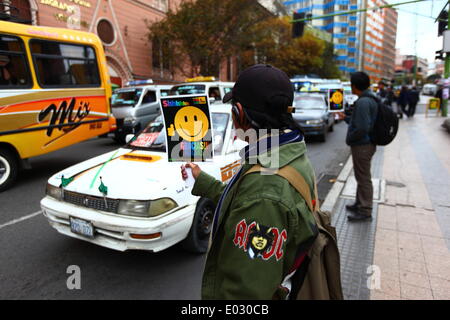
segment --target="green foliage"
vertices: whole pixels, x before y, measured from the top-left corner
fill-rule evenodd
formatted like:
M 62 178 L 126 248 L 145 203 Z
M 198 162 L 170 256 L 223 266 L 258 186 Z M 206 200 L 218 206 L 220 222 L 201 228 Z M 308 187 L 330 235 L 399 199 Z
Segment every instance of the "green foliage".
M 246 30 L 261 18 L 261 10 L 255 10 L 255 0 L 231 0 L 227 1 L 217 0 L 198 0 L 196 1 L 183 1 L 176 12 L 169 11 L 165 19 L 149 25 L 149 38 L 153 41 L 157 40 L 163 43 L 170 43 L 169 50 L 164 51 L 164 58 L 171 60 L 172 66 L 188 76 L 199 75 L 218 75 L 220 62 L 226 58 L 236 54 L 245 41 Z M 180 64 L 180 61 L 189 61 L 191 65 L 191 70 L 186 70 L 186 65 Z
M 169 11 L 166 18 L 160 21 L 149 25 L 149 38 L 158 49 L 172 69 L 176 69 L 186 76 L 207 75 L 218 75 L 220 63 L 231 57 L 237 57 L 240 70 L 256 63 L 266 63 L 271 64 L 283 70 L 290 76 L 301 74 L 315 73 L 325 77 L 339 78 L 340 73 L 335 63 L 333 53 L 333 45 L 317 38 L 307 33 L 301 38 L 292 39 L 290 17 L 274 17 L 253 0 L 198 0 L 181 2 L 180 6 L 176 12 Z

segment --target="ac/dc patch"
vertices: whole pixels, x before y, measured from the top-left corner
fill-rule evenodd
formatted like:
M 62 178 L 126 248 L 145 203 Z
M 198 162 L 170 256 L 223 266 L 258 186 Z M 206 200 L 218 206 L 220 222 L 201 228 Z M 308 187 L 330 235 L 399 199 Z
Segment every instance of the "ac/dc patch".
M 268 260 L 274 256 L 278 262 L 284 255 L 283 246 L 287 239 L 287 231 L 284 229 L 280 232 L 279 228 L 263 226 L 255 222 L 248 224 L 244 218 L 236 226 L 234 239 L 233 241 L 234 245 L 243 250 L 248 254 L 251 259 L 260 258 L 264 260 Z

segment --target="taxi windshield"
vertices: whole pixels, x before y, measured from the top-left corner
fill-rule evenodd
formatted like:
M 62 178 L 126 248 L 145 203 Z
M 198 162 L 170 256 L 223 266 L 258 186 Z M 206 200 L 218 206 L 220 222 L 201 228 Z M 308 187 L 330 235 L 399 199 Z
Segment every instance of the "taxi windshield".
M 165 151 L 166 147 L 166 134 L 164 128 L 164 123 L 161 115 L 154 120 L 142 131 L 131 140 L 126 146 L 128 148 L 144 150 L 154 150 Z M 214 152 L 221 154 L 228 124 L 229 120 L 229 114 L 225 113 L 219 113 L 215 112 L 211 114 L 212 120 L 212 124 L 214 139 L 213 137 L 214 145 Z
M 174 86 L 171 90 L 171 95 L 180 95 L 199 94 L 205 94 L 206 90 L 206 86 L 205 85 L 201 85 L 195 84 L 197 85 L 186 85 Z
M 127 106 L 134 105 L 138 102 L 143 90 L 141 89 L 125 89 L 127 90 L 122 90 L 114 92 L 111 102 L 113 106 Z
M 327 106 L 325 106 L 323 97 L 319 96 L 305 96 L 299 95 L 294 98 L 294 103 L 293 105 L 295 109 L 323 109 Z
M 344 93 L 347 94 L 352 94 L 352 90 L 350 86 L 345 86 L 344 89 Z

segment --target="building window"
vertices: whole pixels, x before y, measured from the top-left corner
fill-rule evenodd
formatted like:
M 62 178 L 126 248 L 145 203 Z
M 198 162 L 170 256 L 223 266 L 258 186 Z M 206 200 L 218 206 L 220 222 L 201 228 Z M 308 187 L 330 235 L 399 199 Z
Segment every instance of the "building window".
M 97 27 L 97 33 L 99 37 L 105 45 L 111 45 L 114 43 L 115 39 L 115 33 L 113 25 L 107 20 L 106 19 L 102 19 L 98 22 Z
M 170 48 L 169 47 L 169 42 L 166 40 L 162 40 L 156 37 L 154 37 L 152 41 L 152 64 L 153 68 L 163 69 L 170 70 L 169 59 L 164 59 L 164 57 L 168 57 Z
M 135 1 L 140 2 L 152 7 L 161 11 L 166 12 L 168 11 L 168 0 L 137 0 Z

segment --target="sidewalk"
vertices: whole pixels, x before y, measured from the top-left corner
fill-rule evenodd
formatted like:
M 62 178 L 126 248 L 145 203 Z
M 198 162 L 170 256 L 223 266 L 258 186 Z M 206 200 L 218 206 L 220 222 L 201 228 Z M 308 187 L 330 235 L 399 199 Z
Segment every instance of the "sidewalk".
M 400 121 L 400 127 L 396 139 L 387 147 L 378 147 L 372 162 L 372 176 L 374 184 L 374 208 L 372 221 L 358 222 L 348 222 L 344 205 L 353 203 L 356 186 L 351 168 L 351 158 L 329 194 L 335 193 L 336 201 L 325 201 L 322 208 L 333 212 L 333 223 L 336 227 L 341 255 L 341 269 L 345 299 L 450 299 L 450 135 L 441 126 L 444 118 L 431 117 L 427 118 L 422 115 L 417 115 L 412 119 L 404 119 Z

